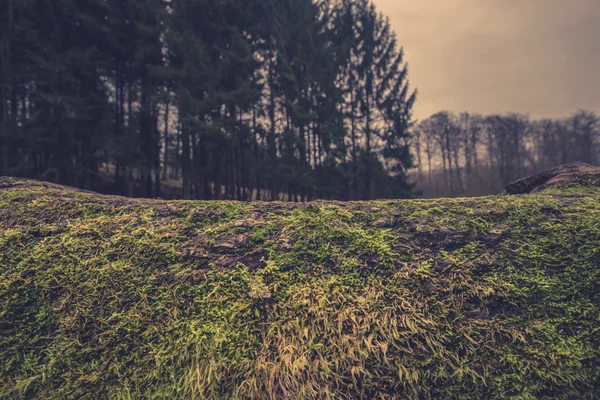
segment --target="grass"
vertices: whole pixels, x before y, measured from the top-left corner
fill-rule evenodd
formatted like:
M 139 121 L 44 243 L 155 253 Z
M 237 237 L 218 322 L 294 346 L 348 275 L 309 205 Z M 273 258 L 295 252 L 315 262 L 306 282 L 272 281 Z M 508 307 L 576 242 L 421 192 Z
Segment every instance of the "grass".
M 302 204 L 140 200 L 83 193 L 37 182 L 0 178 L 0 360 L 0 398 L 103 399 L 284 398 L 475 399 L 595 399 L 600 387 L 600 188 L 591 187 L 554 188 L 536 195 L 452 199 Z

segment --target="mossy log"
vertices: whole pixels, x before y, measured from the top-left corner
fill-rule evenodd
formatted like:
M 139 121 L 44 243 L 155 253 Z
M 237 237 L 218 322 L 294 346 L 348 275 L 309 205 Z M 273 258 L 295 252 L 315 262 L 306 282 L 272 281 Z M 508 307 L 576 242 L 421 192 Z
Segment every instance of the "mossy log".
M 13 178 L 0 179 L 0 398 L 63 399 L 187 399 L 206 398 L 273 399 L 352 398 L 403 399 L 597 399 L 600 386 L 600 189 L 593 186 L 550 187 L 538 194 L 453 199 L 353 202 L 314 202 L 305 204 L 143 200 L 94 194 L 47 183 Z
M 560 186 L 564 187 L 573 186 L 600 186 L 600 168 L 581 162 L 575 162 L 573 163 L 565 164 L 549 170 L 524 178 L 518 180 L 507 185 L 505 189 L 508 194 L 522 194 L 539 192 L 553 186 Z

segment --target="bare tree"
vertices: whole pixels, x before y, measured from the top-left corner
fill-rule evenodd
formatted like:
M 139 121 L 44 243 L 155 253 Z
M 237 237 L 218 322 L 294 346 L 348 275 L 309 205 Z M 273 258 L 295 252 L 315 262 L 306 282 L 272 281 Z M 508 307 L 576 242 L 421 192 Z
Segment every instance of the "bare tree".
M 471 195 L 482 195 L 501 192 L 506 184 L 521 177 L 555 167 L 568 162 L 578 161 L 594 164 L 600 163 L 600 118 L 593 112 L 580 110 L 568 118 L 531 120 L 526 115 L 514 113 L 484 116 L 464 112 L 456 116 L 448 112 L 439 112 L 420 122 L 418 128 L 420 153 L 424 153 L 428 168 L 428 180 L 420 184 L 426 196 L 440 196 L 464 194 Z
M 477 174 L 478 166 L 478 147 L 480 143 L 483 129 L 483 117 L 478 114 L 471 114 L 467 112 L 464 112 L 459 115 L 458 121 L 459 126 L 462 131 L 461 135 L 463 143 L 463 149 L 465 161 L 465 176 L 468 187 L 476 183 L 473 181 Z
M 422 180 L 423 174 L 422 152 L 423 150 L 421 144 L 423 138 L 423 134 L 421 130 L 417 121 L 414 126 L 411 137 L 412 137 L 412 143 L 417 160 L 417 167 L 418 181 Z
M 427 119 L 420 122 L 418 126 L 419 133 L 422 137 L 422 141 L 424 146 L 424 151 L 427 159 L 428 173 L 428 182 L 430 186 L 433 185 L 432 172 L 432 161 L 436 153 L 436 134 L 435 127 L 431 119 Z
M 595 142 L 599 134 L 600 125 L 600 121 L 594 113 L 588 111 L 580 110 L 567 119 L 567 132 L 570 134 L 573 141 L 573 152 L 570 161 L 579 161 L 592 164 L 596 161 Z

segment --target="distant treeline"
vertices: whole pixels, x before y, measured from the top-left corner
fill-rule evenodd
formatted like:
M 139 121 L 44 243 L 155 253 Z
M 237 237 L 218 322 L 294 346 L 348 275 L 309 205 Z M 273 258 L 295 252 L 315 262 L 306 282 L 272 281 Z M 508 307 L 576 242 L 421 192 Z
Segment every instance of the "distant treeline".
M 570 162 L 579 161 L 595 165 L 600 164 L 600 118 L 593 112 L 581 110 L 567 118 L 531 120 L 525 115 L 515 114 L 482 116 L 478 114 L 439 112 L 416 124 L 412 134 L 412 141 L 418 167 L 414 176 L 424 195 L 430 197 L 476 195 L 482 195 L 502 192 L 505 185 L 516 179 Z
M 409 129 L 415 92 L 409 88 L 403 54 L 387 19 L 377 12 L 371 0 L 5 0 L 0 3 L 0 175 L 26 176 L 104 192 L 143 197 L 165 196 L 167 181 L 184 188 L 173 196 L 200 199 L 259 199 L 263 200 L 358 199 L 412 196 L 413 190 L 406 173 L 411 166 Z

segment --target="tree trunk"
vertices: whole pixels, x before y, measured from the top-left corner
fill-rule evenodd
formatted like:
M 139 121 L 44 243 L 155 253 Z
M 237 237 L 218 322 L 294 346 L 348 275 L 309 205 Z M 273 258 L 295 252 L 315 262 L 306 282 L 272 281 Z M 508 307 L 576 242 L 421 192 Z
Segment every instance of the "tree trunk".
M 457 188 L 460 193 L 463 189 L 463 185 L 461 173 L 459 165 L 459 150 L 456 146 L 453 150 L 454 158 L 454 164 L 457 182 Z
M 418 180 L 421 181 L 423 173 L 423 169 L 421 151 L 421 142 L 420 133 L 416 135 L 415 146 L 415 152 L 417 156 L 417 170 Z
M 447 150 L 444 144 L 443 138 L 441 138 L 440 141 L 440 147 L 442 154 L 442 163 L 446 187 L 447 189 L 449 186 L 449 177 L 447 165 L 447 159 L 446 154 Z
M 161 153 L 160 144 L 160 134 L 158 126 L 159 114 L 159 110 L 156 104 L 152 102 L 152 134 L 151 138 L 152 162 L 152 169 L 154 181 L 154 187 L 150 190 L 154 190 L 153 191 L 152 197 L 161 197 L 161 179 L 160 181 L 161 172 L 160 151 Z M 152 183 L 152 177 L 149 178 L 150 182 Z
M 214 180 L 214 200 L 221 200 L 221 182 L 220 165 L 221 155 L 219 149 L 215 149 L 213 154 Z
M 187 131 L 187 127 L 181 123 L 181 131 L 182 153 L 182 158 L 181 162 L 182 168 L 182 176 L 183 182 L 182 186 L 183 192 L 183 199 L 190 199 L 191 192 L 190 187 L 191 189 L 190 162 L 191 164 L 190 155 L 190 146 L 189 135 Z
M 0 70 L 0 135 L 3 134 L 1 152 L 2 161 L 0 165 L 0 176 L 4 172 L 8 171 L 9 165 L 8 157 L 10 151 L 8 141 L 9 134 L 14 136 L 15 132 L 8 132 L 8 110 L 7 104 L 9 88 L 11 84 L 11 42 L 12 20 L 12 0 L 0 0 Z
M 138 167 L 140 172 L 140 185 L 142 189 L 142 197 L 150 197 L 152 194 L 152 184 L 150 174 L 153 158 L 151 149 L 152 145 L 151 141 L 152 135 L 151 129 L 152 121 L 150 101 L 150 86 L 148 80 L 143 72 L 141 79 L 140 111 L 139 114 L 139 129 L 141 152 L 143 156 L 143 160 Z
M 115 135 L 117 140 L 120 140 L 123 134 L 125 110 L 125 95 L 123 78 L 118 65 L 115 66 L 116 72 L 115 92 L 116 97 L 115 104 Z M 122 157 L 118 156 L 115 159 L 115 173 L 114 177 L 116 192 L 124 195 L 125 188 L 124 187 L 124 179 L 121 174 L 122 172 Z M 129 114 L 131 111 L 131 102 L 128 102 Z
M 169 101 L 165 102 L 164 126 L 163 140 L 164 140 L 163 168 L 162 175 L 162 180 L 165 181 L 167 180 L 168 154 L 169 154 L 168 150 L 169 134 L 168 126 L 169 118 L 169 107 L 170 109 Z
M 172 171 L 172 179 L 179 179 L 180 175 L 181 163 L 181 158 L 180 151 L 182 136 L 182 125 L 180 121 L 178 121 L 177 127 L 175 155 L 174 158 L 174 163 Z
M 471 149 L 469 141 L 469 137 L 465 131 L 463 141 L 465 160 L 465 177 L 467 182 L 470 182 L 471 178 L 472 170 L 471 158 L 472 159 Z
M 450 195 L 454 195 L 454 181 L 453 174 L 452 159 L 450 141 L 448 129 L 448 127 L 445 127 L 445 138 L 446 154 L 447 158 L 449 175 L 449 179 Z
M 270 130 L 268 136 L 268 147 L 270 175 L 270 193 L 271 201 L 277 200 L 278 195 L 277 190 L 276 167 L 276 159 L 277 155 L 275 137 L 276 124 L 275 115 L 275 110 L 276 106 L 275 102 L 274 85 L 274 76 L 272 61 L 269 66 L 269 88 L 270 90 L 269 97 L 270 95 L 269 110 Z
M 355 113 L 356 109 L 354 101 L 354 92 L 355 91 L 351 90 L 351 127 L 352 159 L 353 168 L 352 169 L 353 172 L 352 181 L 353 192 L 352 197 L 353 201 L 358 199 L 358 188 L 357 153 L 356 123 L 355 117 Z
M 428 178 L 429 184 L 431 187 L 432 183 L 432 171 L 431 162 L 432 156 L 430 152 L 427 153 L 428 167 Z
M 367 201 L 371 199 L 372 190 L 371 173 L 372 169 L 371 162 L 371 122 L 370 97 L 367 91 L 366 96 L 366 106 L 365 108 L 366 112 L 365 133 L 365 151 L 366 155 L 365 162 L 365 189 L 364 196 Z
M 244 200 L 244 176 L 245 172 L 243 168 L 243 156 L 244 152 L 243 145 L 241 137 L 237 149 L 237 153 L 234 157 L 234 161 L 236 164 L 236 176 L 237 196 L 237 200 Z
M 252 111 L 253 115 L 252 118 L 252 122 L 254 137 L 254 156 L 255 174 L 256 196 L 256 200 L 261 201 L 261 179 L 260 181 L 261 174 L 261 170 L 262 160 L 259 160 L 259 135 L 257 132 L 256 114 L 256 110 L 253 105 Z M 250 193 L 250 197 L 252 200 L 253 191 L 251 188 Z
M 209 174 L 209 163 L 206 140 L 206 136 L 202 135 L 199 141 L 199 157 L 201 161 L 201 166 L 200 171 L 202 183 L 202 198 L 206 200 L 211 200 L 212 196 L 210 185 Z

